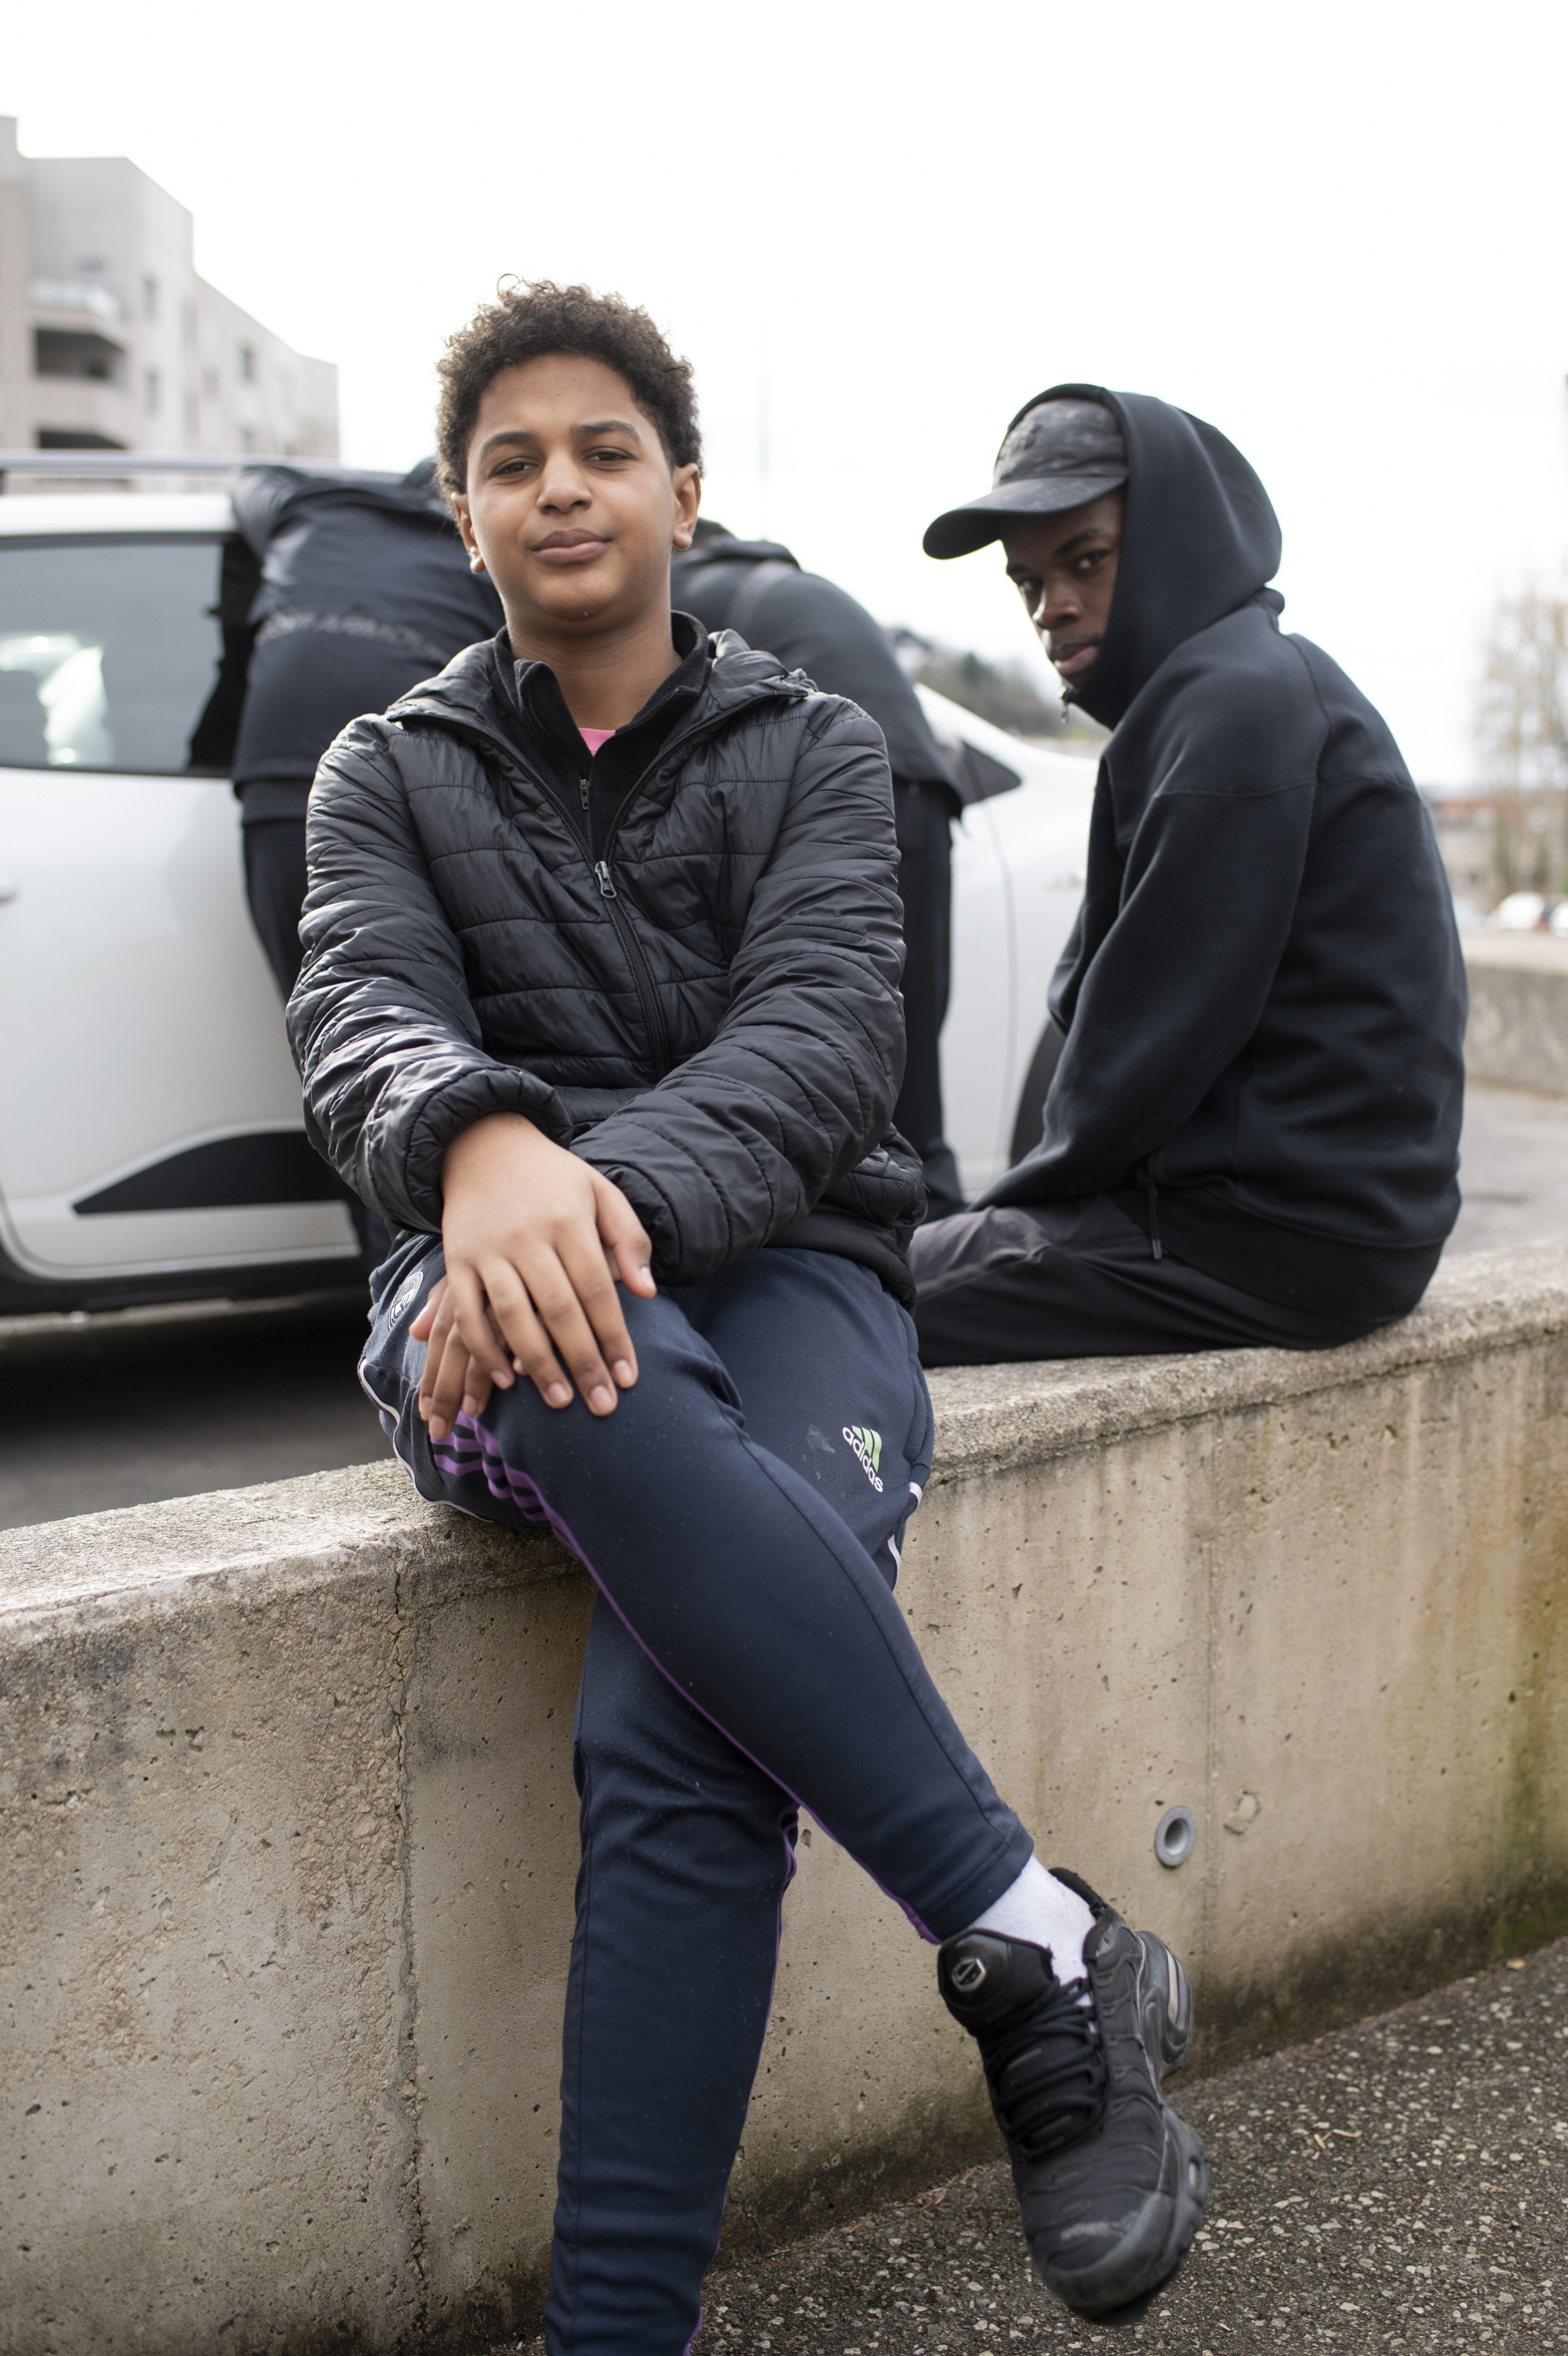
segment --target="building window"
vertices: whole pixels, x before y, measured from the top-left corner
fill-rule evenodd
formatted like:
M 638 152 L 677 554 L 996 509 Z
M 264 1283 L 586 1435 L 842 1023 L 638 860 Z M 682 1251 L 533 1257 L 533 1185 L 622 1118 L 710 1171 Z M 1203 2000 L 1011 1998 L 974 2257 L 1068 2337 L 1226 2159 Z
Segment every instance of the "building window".
M 150 369 L 145 372 L 144 386 L 146 411 L 148 415 L 155 416 L 160 413 L 162 388 L 160 372 L 156 369 Z
M 219 399 L 220 389 L 218 371 L 213 368 L 208 368 L 203 371 L 201 389 L 203 398 L 209 401 L 215 401 Z
M 240 380 L 245 383 L 255 382 L 256 372 L 256 356 L 254 347 L 247 343 L 239 346 L 237 351 L 238 371 Z
M 248 425 L 242 425 L 239 430 L 239 441 L 241 453 L 248 455 L 254 454 L 256 447 L 256 437 L 254 428 Z
M 152 274 L 144 276 L 142 283 L 143 303 L 143 314 L 146 321 L 156 323 L 160 314 L 160 287 L 158 278 Z

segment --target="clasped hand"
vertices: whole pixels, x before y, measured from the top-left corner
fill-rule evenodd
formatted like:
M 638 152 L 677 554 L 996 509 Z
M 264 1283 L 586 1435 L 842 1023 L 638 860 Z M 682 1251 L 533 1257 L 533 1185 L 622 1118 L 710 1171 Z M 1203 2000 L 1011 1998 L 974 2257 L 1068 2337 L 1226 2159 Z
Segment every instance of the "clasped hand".
M 655 1295 L 649 1239 L 630 1204 L 614 1184 L 520 1115 L 495 1113 L 456 1137 L 442 1163 L 445 1272 L 409 1332 L 428 1346 L 418 1407 L 434 1438 L 447 1437 L 459 1411 L 480 1415 L 494 1387 L 510 1388 L 519 1374 L 531 1380 L 551 1407 L 567 1407 L 577 1389 L 595 1416 L 613 1412 L 617 1391 L 636 1382 L 636 1358 L 621 1311 L 617 1282 L 642 1299 Z

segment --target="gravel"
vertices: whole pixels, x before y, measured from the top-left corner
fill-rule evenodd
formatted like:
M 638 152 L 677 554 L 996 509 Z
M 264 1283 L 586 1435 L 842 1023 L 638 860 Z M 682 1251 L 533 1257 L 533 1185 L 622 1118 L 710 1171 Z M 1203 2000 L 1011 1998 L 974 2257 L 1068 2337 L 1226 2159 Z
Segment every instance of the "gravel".
M 1568 2346 L 1568 1939 L 1387 2014 L 1173 2092 L 1178 2106 L 1205 2136 L 1215 2170 L 1210 2216 L 1186 2267 L 1140 2320 L 1121 2327 L 1126 2355 L 1213 2356 L 1244 2350 L 1514 2351 L 1535 2356 Z M 934 2351 L 1068 2347 L 1103 2337 L 1106 2328 L 1070 2318 L 1026 2265 L 1004 2165 L 986 2164 L 820 2237 L 710 2274 L 697 2356 L 769 2350 L 772 2356 L 934 2356 Z

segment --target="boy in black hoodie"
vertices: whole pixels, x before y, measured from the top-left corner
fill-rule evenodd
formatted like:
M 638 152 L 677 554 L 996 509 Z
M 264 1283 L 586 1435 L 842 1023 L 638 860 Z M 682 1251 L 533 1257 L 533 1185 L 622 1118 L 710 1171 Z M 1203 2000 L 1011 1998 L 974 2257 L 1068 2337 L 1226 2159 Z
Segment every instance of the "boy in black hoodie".
M 926 1226 L 912 1248 L 923 1358 L 928 1365 L 1269 1344 L 1311 1349 L 1353 1339 L 1416 1306 L 1456 1218 L 1466 985 L 1449 893 L 1426 811 L 1381 717 L 1324 652 L 1278 628 L 1280 530 L 1263 485 L 1235 448 L 1208 424 L 1153 398 L 1063 384 L 1029 402 L 1008 427 L 989 493 L 937 519 L 925 537 L 928 554 L 951 559 L 1001 539 L 1013 579 L 1073 700 L 1113 731 L 1096 780 L 1084 901 L 1048 993 L 1060 1043 L 1037 1145 L 965 1214 Z
M 806 1804 L 938 1945 L 939 1992 L 979 2044 L 1038 2266 L 1069 2305 L 1101 2314 L 1156 2288 L 1189 2247 L 1207 2196 L 1204 2149 L 1159 2091 L 1191 2042 L 1191 1999 L 1179 1962 L 1070 1876 L 1045 1869 L 936 1691 L 893 1590 L 903 1533 L 931 1461 L 932 1413 L 917 1359 L 903 1242 L 922 1202 L 918 1167 L 888 1120 L 903 1064 L 896 854 L 886 749 L 867 716 L 725 631 L 713 639 L 669 604 L 670 554 L 691 542 L 701 457 L 689 375 L 645 316 L 615 299 L 549 285 L 506 290 L 448 349 L 440 438 L 444 477 L 473 565 L 496 583 L 506 625 L 328 750 L 311 797 L 304 965 L 288 1016 L 313 1135 L 394 1230 L 361 1374 L 421 1494 L 505 1525 L 550 1524 L 598 1584 L 573 1741 L 584 1848 L 567 2008 L 558 2200 L 545 2340 L 551 2356 L 678 2356 L 690 2345 L 766 2022 L 799 1804 Z

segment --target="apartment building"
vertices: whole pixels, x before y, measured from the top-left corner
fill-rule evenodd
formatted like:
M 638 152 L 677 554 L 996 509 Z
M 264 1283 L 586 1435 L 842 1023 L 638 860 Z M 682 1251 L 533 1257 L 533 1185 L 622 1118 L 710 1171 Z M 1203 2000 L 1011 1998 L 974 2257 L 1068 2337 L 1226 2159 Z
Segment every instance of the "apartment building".
M 19 154 L 15 119 L 0 117 L 0 448 L 122 450 L 335 459 L 338 453 L 336 368 L 330 363 L 302 356 L 197 275 L 194 265 L 191 213 L 126 158 L 38 159 Z

